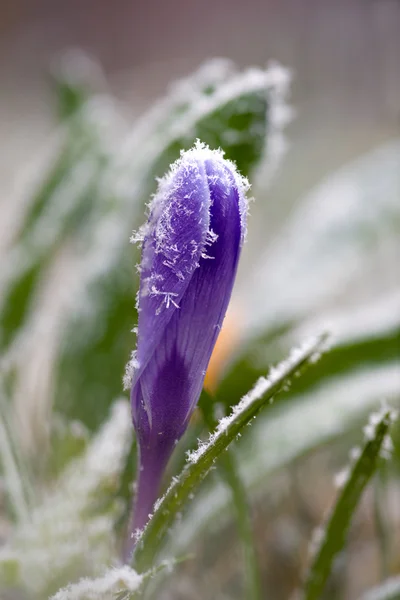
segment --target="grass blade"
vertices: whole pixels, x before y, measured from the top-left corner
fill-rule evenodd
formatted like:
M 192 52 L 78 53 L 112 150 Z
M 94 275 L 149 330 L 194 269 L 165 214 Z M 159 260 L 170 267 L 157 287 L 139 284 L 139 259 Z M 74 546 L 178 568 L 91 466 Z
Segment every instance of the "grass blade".
M 308 342 L 300 348 L 292 351 L 288 359 L 270 370 L 268 378 L 260 378 L 252 389 L 233 410 L 230 416 L 221 420 L 217 428 L 206 443 L 200 444 L 196 451 L 189 454 L 188 462 L 179 477 L 175 478 L 163 498 L 156 502 L 154 512 L 145 529 L 140 533 L 132 560 L 134 567 L 140 571 L 146 570 L 148 565 L 152 565 L 167 532 L 174 520 L 176 515 L 182 510 L 193 491 L 206 476 L 216 460 L 243 429 L 274 396 L 288 386 L 293 378 L 300 370 L 316 360 L 322 351 L 326 341 L 326 334 Z
M 273 475 L 307 454 L 317 449 L 345 436 L 351 439 L 359 434 L 360 428 L 369 412 L 379 405 L 379 399 L 383 397 L 398 408 L 400 395 L 400 364 L 396 362 L 383 367 L 367 369 L 363 368 L 353 373 L 333 379 L 296 397 L 291 397 L 292 389 L 269 409 L 261 414 L 248 433 L 242 435 L 239 451 L 237 457 L 240 476 L 248 493 L 263 489 L 268 489 Z M 222 483 L 214 481 L 207 489 L 200 490 L 176 531 L 170 546 L 174 555 L 186 552 L 202 532 L 213 524 L 213 531 L 222 529 L 230 518 L 229 507 L 231 503 L 231 497 L 227 489 Z M 310 368 L 300 379 L 300 383 L 311 372 Z M 323 356 L 318 365 L 318 371 L 323 361 Z
M 390 426 L 394 419 L 394 413 L 389 409 L 385 409 L 379 414 L 371 415 L 369 425 L 365 428 L 366 440 L 362 453 L 352 468 L 347 480 L 331 513 L 326 529 L 309 570 L 305 586 L 304 600 L 316 600 L 320 597 L 331 570 L 334 559 L 337 554 L 344 546 L 351 519 L 354 513 L 364 489 L 378 467 L 379 458 L 385 449 L 385 442 Z

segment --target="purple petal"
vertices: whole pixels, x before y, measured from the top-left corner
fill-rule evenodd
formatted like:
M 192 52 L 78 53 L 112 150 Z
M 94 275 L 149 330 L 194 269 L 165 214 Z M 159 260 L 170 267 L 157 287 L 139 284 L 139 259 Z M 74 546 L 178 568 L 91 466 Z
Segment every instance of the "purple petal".
M 140 474 L 134 528 L 141 528 L 146 522 L 157 494 L 163 471 L 176 443 L 183 434 L 200 395 L 206 370 L 230 300 L 246 226 L 246 183 L 238 174 L 233 164 L 223 159 L 221 152 L 212 151 L 199 143 L 191 151 L 184 153 L 167 178 L 161 182 L 158 192 L 150 208 L 150 215 L 144 238 L 139 306 L 137 358 L 139 364 L 133 375 L 131 395 L 133 419 L 137 434 L 140 456 Z

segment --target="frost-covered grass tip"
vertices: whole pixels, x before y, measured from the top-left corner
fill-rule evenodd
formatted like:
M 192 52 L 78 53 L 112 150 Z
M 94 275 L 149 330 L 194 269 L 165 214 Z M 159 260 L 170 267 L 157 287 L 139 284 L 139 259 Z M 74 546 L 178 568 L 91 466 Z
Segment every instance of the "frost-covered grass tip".
M 169 173 L 159 182 L 158 191 L 149 205 L 147 222 L 131 240 L 142 242 L 141 276 L 137 304 L 139 315 L 137 334 L 137 348 L 127 368 L 125 386 L 131 388 L 132 417 L 137 436 L 139 450 L 138 489 L 131 531 L 143 528 L 157 498 L 163 473 L 174 447 L 184 432 L 200 395 L 206 370 L 228 306 L 235 278 L 241 249 L 246 233 L 247 200 L 248 182 L 238 172 L 235 165 L 224 158 L 222 151 L 212 150 L 198 141 L 192 149 L 181 153 L 181 157 L 172 166 Z

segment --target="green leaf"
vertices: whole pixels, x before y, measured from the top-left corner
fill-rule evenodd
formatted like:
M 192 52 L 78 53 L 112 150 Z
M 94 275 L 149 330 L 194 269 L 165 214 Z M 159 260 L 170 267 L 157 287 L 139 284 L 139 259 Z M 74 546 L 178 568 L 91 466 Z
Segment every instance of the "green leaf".
M 188 463 L 179 476 L 173 482 L 162 499 L 156 503 L 154 513 L 144 530 L 140 535 L 134 551 L 133 560 L 134 565 L 141 571 L 145 570 L 152 564 L 164 540 L 165 535 L 177 515 L 184 507 L 190 495 L 205 477 L 215 462 L 232 441 L 240 434 L 243 429 L 274 396 L 288 385 L 301 368 L 307 366 L 318 358 L 326 341 L 326 336 L 321 336 L 310 341 L 301 348 L 294 350 L 286 361 L 271 369 L 268 378 L 260 378 L 254 387 L 233 410 L 230 416 L 221 420 L 217 428 L 208 441 L 199 445 L 196 451 L 188 454 Z
M 132 348 L 133 337 L 131 333 L 136 321 L 134 277 L 129 277 L 129 269 L 125 260 L 115 272 L 108 274 L 106 278 L 90 289 L 90 295 L 94 294 L 93 303 L 88 302 L 90 313 L 85 324 L 84 317 L 85 313 L 79 315 L 79 310 L 69 315 L 56 364 L 58 375 L 57 395 L 55 399 L 55 407 L 58 412 L 69 418 L 79 420 L 92 430 L 96 430 L 102 423 L 110 405 L 110 399 L 121 393 L 124 369 Z
M 90 211 L 99 177 L 105 161 L 105 154 L 99 145 L 98 137 L 91 124 L 83 122 L 80 118 L 67 125 L 66 138 L 64 145 L 41 186 L 30 203 L 21 228 L 12 248 L 5 258 L 5 268 L 2 273 L 2 286 L 4 291 L 0 299 L 0 348 L 5 349 L 11 342 L 24 322 L 44 272 L 50 265 L 57 251 L 65 240 L 85 219 Z
M 217 395 L 218 401 L 228 406 L 235 394 L 243 394 L 255 378 L 260 376 L 268 364 L 281 359 L 294 340 L 305 336 L 308 332 L 317 330 L 327 323 L 336 340 L 329 353 L 322 356 L 318 369 L 309 371 L 291 388 L 290 397 L 318 385 L 331 378 L 356 372 L 362 367 L 369 369 L 389 364 L 399 358 L 398 342 L 400 334 L 400 313 L 398 309 L 400 297 L 397 292 L 386 294 L 363 305 L 357 305 L 351 309 L 323 313 L 316 319 L 310 320 L 300 327 L 291 322 L 273 331 L 265 331 L 263 335 L 249 341 L 236 361 L 232 366 L 218 388 Z
M 5 297 L 0 298 L 0 345 L 3 347 L 8 344 L 22 320 L 34 286 L 36 282 L 37 271 L 31 267 L 27 269 L 23 261 L 13 258 L 17 252 L 21 254 L 21 250 L 13 250 L 11 257 L 7 257 L 4 263 L 8 267 L 2 272 L 3 288 L 5 285 Z M 34 194 L 26 213 L 15 244 L 25 244 L 25 239 L 29 239 L 36 220 L 45 210 L 50 200 L 60 184 L 71 169 L 75 159 L 75 153 L 67 143 L 51 166 L 40 187 Z
M 387 409 L 378 414 L 371 415 L 370 422 L 365 430 L 366 436 L 366 442 L 359 458 L 349 470 L 348 478 L 333 508 L 324 531 L 321 531 L 321 539 L 309 570 L 304 589 L 304 600 L 317 600 L 321 596 L 335 557 L 344 546 L 351 519 L 355 511 L 365 487 L 377 469 L 380 455 L 385 448 L 385 441 L 391 424 L 394 419 L 394 415 L 391 410 Z
M 251 435 L 243 434 L 240 440 L 237 455 L 240 476 L 246 488 L 250 492 L 267 488 L 274 473 L 318 448 L 338 439 L 348 438 L 348 445 L 352 444 L 352 438 L 357 435 L 367 413 L 375 408 L 382 397 L 399 407 L 400 389 L 400 364 L 398 360 L 390 363 L 356 370 L 344 375 L 329 379 L 321 385 L 289 398 L 290 390 L 280 397 L 279 402 L 272 405 L 267 412 L 261 413 L 251 428 Z M 194 542 L 200 533 L 206 531 L 210 524 L 224 526 L 231 515 L 228 509 L 231 503 L 229 491 L 221 483 L 213 481 L 205 490 L 201 489 L 183 519 L 175 530 L 171 542 L 171 551 L 182 554 Z M 308 369 L 300 380 L 308 375 Z
M 162 173 L 167 169 L 169 164 L 178 158 L 181 149 L 189 149 L 198 138 L 212 148 L 223 148 L 226 157 L 235 161 L 241 173 L 246 176 L 250 175 L 257 164 L 262 158 L 267 130 L 268 105 L 265 90 L 260 90 L 252 93 L 244 94 L 240 98 L 235 98 L 223 105 L 217 107 L 194 124 L 192 131 L 188 130 L 186 134 L 173 141 L 164 152 L 155 168 L 156 172 Z

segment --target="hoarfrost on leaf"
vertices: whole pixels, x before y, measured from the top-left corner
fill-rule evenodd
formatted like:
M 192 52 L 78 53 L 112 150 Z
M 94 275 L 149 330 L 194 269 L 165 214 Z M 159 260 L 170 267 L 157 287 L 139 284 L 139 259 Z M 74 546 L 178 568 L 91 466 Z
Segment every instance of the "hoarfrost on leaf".
M 60 590 L 49 599 L 51 600 L 109 600 L 119 593 L 124 592 L 128 592 L 132 593 L 139 590 L 146 577 L 146 574 L 139 574 L 127 565 L 118 568 L 110 569 L 101 577 L 94 579 L 85 578 L 74 584 L 71 584 Z
M 316 347 L 320 349 L 318 356 L 327 345 L 327 335 L 320 337 L 312 337 L 300 346 L 292 349 L 287 359 L 283 361 L 276 366 L 271 368 L 267 377 L 260 377 L 250 392 L 243 397 L 238 404 L 233 407 L 230 415 L 219 420 L 215 431 L 211 433 L 207 442 L 200 442 L 196 450 L 187 452 L 187 459 L 189 463 L 196 463 L 199 459 L 210 446 L 215 443 L 216 439 L 223 434 L 228 434 L 228 430 L 233 421 L 253 403 L 267 393 L 271 388 L 288 374 L 291 370 L 302 358 L 307 356 L 312 349 Z M 312 356 L 316 355 L 315 351 Z
M 41 596 L 58 574 L 69 572 L 76 563 L 77 557 L 80 557 L 81 565 L 89 573 L 97 571 L 99 565 L 108 563 L 115 556 L 116 548 L 115 540 L 112 534 L 114 522 L 120 508 L 115 503 L 105 512 L 92 511 L 99 496 L 99 490 L 106 488 L 110 490 L 118 484 L 118 478 L 125 464 L 125 458 L 130 446 L 132 432 L 129 403 L 124 399 L 114 403 L 110 416 L 98 433 L 92 439 L 83 455 L 70 463 L 61 475 L 54 486 L 32 509 L 28 521 L 23 520 L 18 523 L 6 545 L 0 549 L 0 564 L 12 556 L 18 559 L 20 583 L 27 590 Z
M 388 412 L 388 417 L 389 423 L 393 423 L 398 417 L 398 411 L 394 409 L 390 409 L 385 402 L 383 402 L 380 410 L 376 412 L 370 414 L 368 423 L 363 429 L 365 440 L 369 441 L 375 438 L 376 434 L 376 428 L 379 424 L 386 413 Z M 383 455 L 387 454 L 389 448 L 391 450 L 391 442 L 387 441 L 383 443 L 382 449 Z

